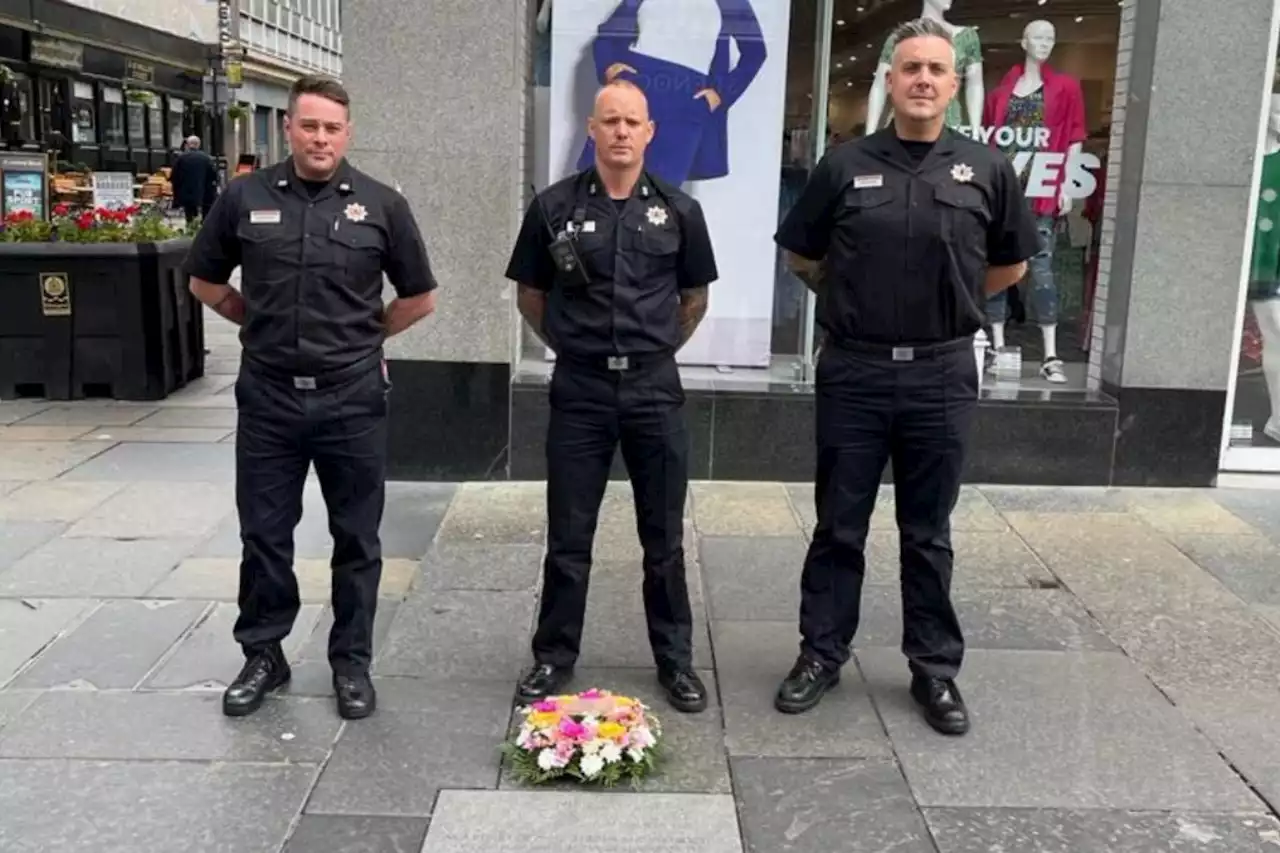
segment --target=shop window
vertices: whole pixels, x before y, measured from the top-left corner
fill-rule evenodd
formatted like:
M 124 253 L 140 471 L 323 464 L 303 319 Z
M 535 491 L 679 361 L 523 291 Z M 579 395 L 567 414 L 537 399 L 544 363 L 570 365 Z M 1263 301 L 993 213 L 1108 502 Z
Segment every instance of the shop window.
M 116 147 L 123 147 L 127 145 L 126 138 L 125 111 L 123 91 L 115 88 L 106 87 L 102 88 L 102 140 L 104 144 Z
M 185 136 L 184 132 L 184 113 L 186 105 L 181 99 L 169 98 L 168 103 L 168 130 L 169 148 L 173 150 L 181 150 Z
M 1249 241 L 1246 247 L 1244 313 L 1228 422 L 1223 468 L 1231 471 L 1255 473 L 1280 473 L 1280 62 L 1264 92 L 1262 107 L 1261 148 L 1257 155 Z
M 157 94 L 148 107 L 148 122 L 149 144 L 152 149 L 164 149 L 166 142 L 166 115 L 162 99 Z
M 144 148 L 148 145 L 145 130 L 145 122 L 146 104 L 126 99 L 126 112 L 128 145 L 133 148 Z
M 72 86 L 71 111 L 71 121 L 72 141 L 76 144 L 94 144 L 98 141 L 96 129 L 94 91 L 92 84 L 80 81 L 73 81 Z
M 33 109 L 32 80 L 24 75 L 14 73 L 11 84 L 4 86 L 3 95 L 4 102 L 3 107 L 4 139 L 22 142 L 35 141 L 35 117 Z
M 772 234 L 827 147 L 861 137 L 893 120 L 882 81 L 890 53 L 887 38 L 898 24 L 923 14 L 941 20 L 953 31 L 962 83 L 948 114 L 948 124 L 1006 153 L 1018 168 L 1043 236 L 1043 251 L 1020 286 L 986 305 L 986 331 L 1003 348 L 987 362 L 987 393 L 1086 387 L 1092 320 L 1091 309 L 1121 10 L 1118 2 L 1074 4 L 1068 14 L 1043 1 L 1029 10 L 1027 0 L 737 0 L 730 16 L 720 0 L 557 0 L 540 0 L 535 18 L 530 76 L 534 101 L 534 181 L 540 188 L 590 161 L 582 131 L 594 88 L 609 65 L 621 61 L 650 83 L 651 114 L 688 117 L 690 103 L 710 103 L 697 81 L 713 75 L 728 81 L 716 94 L 715 132 L 699 138 L 679 130 L 650 149 L 649 164 L 699 199 L 710 223 L 721 271 L 720 289 L 713 285 L 710 314 L 681 361 L 737 369 L 770 368 L 776 376 L 812 378 L 812 354 L 823 334 L 814 321 L 814 300 L 772 247 Z M 541 358 L 544 350 L 532 335 L 523 335 L 525 356 Z

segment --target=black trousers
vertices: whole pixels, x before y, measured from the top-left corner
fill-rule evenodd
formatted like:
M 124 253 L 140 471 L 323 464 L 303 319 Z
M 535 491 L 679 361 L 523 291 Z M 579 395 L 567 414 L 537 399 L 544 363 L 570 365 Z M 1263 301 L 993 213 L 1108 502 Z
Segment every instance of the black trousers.
M 802 573 L 800 623 L 801 651 L 836 669 L 846 664 L 858 625 L 865 567 L 864 548 L 885 462 L 892 461 L 896 519 L 899 530 L 903 619 L 902 649 L 914 674 L 953 678 L 960 668 L 965 644 L 950 598 L 953 558 L 949 519 L 958 498 L 967 443 L 978 397 L 978 378 L 971 340 L 966 339 L 929 350 L 915 350 L 913 360 L 892 361 L 890 352 L 854 351 L 831 342 L 821 352 L 816 379 L 817 467 L 815 489 L 817 523 Z
M 580 653 L 594 536 L 615 450 L 620 446 L 633 489 L 637 528 L 643 552 L 643 599 L 651 648 L 658 667 L 688 669 L 692 662 L 692 614 L 686 582 L 683 542 L 683 514 L 688 482 L 688 435 L 683 413 L 684 395 L 675 358 L 666 355 L 623 371 L 609 371 L 603 361 L 587 363 L 558 359 L 550 386 L 551 411 L 546 444 L 548 541 L 538 625 L 531 645 L 537 662 L 572 667 Z
M 314 464 L 326 507 L 334 546 L 331 563 L 334 621 L 329 640 L 328 657 L 335 673 L 356 674 L 367 672 L 372 656 L 372 635 L 382 563 L 379 532 L 385 501 L 385 469 L 389 386 L 377 361 L 326 382 L 320 377 L 314 390 L 297 389 L 291 379 L 243 364 L 234 390 L 239 410 L 236 437 L 236 495 L 243 547 L 239 593 L 240 614 L 233 635 L 248 656 L 282 641 L 290 632 L 301 604 L 294 570 L 294 532 L 302 514 L 303 491 L 310 464 Z

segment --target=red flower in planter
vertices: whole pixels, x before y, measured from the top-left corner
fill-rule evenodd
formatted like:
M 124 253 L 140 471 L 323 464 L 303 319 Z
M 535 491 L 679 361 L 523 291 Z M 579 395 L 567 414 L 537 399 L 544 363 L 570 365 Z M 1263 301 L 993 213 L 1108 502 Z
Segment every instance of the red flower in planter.
M 58 203 L 53 208 L 53 212 L 54 216 L 63 217 L 67 216 L 70 212 L 70 206 L 65 203 Z

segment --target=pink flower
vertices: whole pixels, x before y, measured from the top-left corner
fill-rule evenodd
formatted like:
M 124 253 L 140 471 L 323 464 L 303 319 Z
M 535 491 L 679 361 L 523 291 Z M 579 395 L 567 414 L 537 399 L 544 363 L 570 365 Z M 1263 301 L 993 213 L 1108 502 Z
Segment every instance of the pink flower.
M 575 751 L 575 746 L 570 742 L 562 741 L 555 746 L 555 756 L 557 760 L 567 764 L 572 758 Z
M 588 732 L 587 728 L 580 723 L 569 718 L 565 718 L 560 721 L 558 732 L 560 736 L 571 741 L 577 741 L 586 739 Z
M 547 713 L 557 711 L 558 707 L 556 702 L 552 700 L 543 700 L 536 703 L 532 707 L 534 712 Z
M 579 694 L 580 698 L 588 700 L 591 700 L 603 698 L 601 691 L 595 688 L 593 688 Z

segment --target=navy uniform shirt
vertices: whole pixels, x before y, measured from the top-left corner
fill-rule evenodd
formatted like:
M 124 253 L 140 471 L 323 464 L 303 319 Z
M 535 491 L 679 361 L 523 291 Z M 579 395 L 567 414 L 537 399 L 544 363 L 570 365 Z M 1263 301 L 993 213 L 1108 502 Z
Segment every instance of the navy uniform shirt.
M 591 168 L 547 187 L 528 207 L 506 271 L 506 278 L 549 294 L 544 324 L 549 343 L 558 354 L 588 358 L 675 352 L 681 341 L 679 321 L 680 290 L 707 286 L 719 277 L 702 208 L 692 197 L 646 173 L 638 181 L 629 199 L 612 200 Z M 582 224 L 577 233 L 577 250 L 591 283 L 584 288 L 568 286 L 554 264 L 548 247 L 558 232 L 574 229 L 574 212 L 581 207 Z
M 1012 164 L 1003 154 L 948 129 L 935 144 L 900 141 L 891 127 L 863 138 L 836 145 L 820 161 L 802 194 L 781 225 L 774 240 L 783 248 L 810 260 L 824 260 L 817 320 L 833 339 L 893 345 L 940 343 L 976 334 L 985 320 L 984 280 L 987 266 L 1016 265 L 1039 252 L 1039 237 Z
M 241 266 L 241 290 L 247 306 L 241 337 L 245 358 L 277 370 L 303 376 L 321 375 L 379 355 L 385 335 L 382 319 L 384 271 L 400 298 L 420 295 L 436 288 L 422 236 L 406 200 L 400 193 L 343 162 L 328 182 L 302 181 L 289 160 L 231 181 L 210 212 L 193 243 L 184 267 L 187 274 L 212 283 L 225 284 L 236 267 Z

